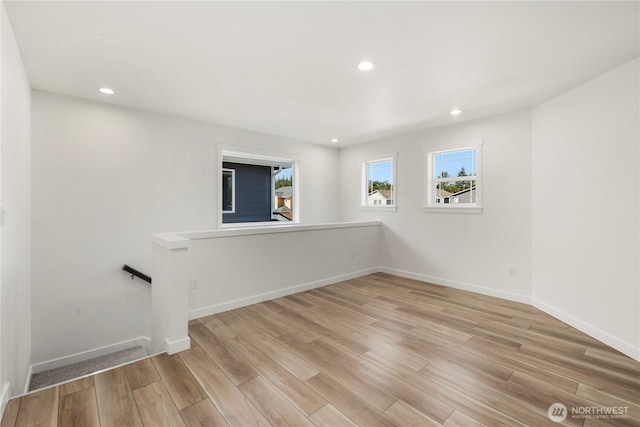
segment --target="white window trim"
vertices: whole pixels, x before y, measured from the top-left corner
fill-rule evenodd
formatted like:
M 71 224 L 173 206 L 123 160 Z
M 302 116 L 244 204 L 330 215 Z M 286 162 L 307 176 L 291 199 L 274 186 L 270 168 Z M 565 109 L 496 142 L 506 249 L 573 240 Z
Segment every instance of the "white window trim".
M 423 212 L 452 213 L 482 213 L 483 209 L 482 204 L 482 152 L 483 140 L 473 144 L 463 144 L 455 146 L 439 147 L 435 147 L 424 149 L 424 161 L 425 167 L 424 186 L 425 184 Z M 434 198 L 433 189 L 433 173 L 434 167 L 433 162 L 434 154 L 467 150 L 476 149 L 476 203 L 460 205 L 448 204 L 437 205 L 433 202 Z M 451 177 L 450 181 L 456 181 L 469 180 L 469 177 Z
M 253 164 L 257 164 L 274 162 L 279 163 L 289 163 L 292 165 L 293 191 L 293 220 L 285 224 L 296 224 L 300 223 L 300 181 L 299 176 L 300 162 L 296 159 L 279 155 L 275 153 L 270 153 L 257 149 L 249 151 L 245 151 L 244 147 L 221 145 L 217 145 L 218 163 L 216 178 L 219 193 L 217 198 L 218 228 L 238 228 L 249 227 L 282 226 L 283 222 L 276 221 L 260 222 L 228 223 L 223 223 L 222 179 L 222 175 L 223 165 L 225 156 L 241 159 L 249 159 L 255 161 Z M 235 174 L 234 176 L 234 209 L 235 207 Z M 273 212 L 273 196 L 271 202 Z M 244 163 L 238 160 L 237 163 Z M 245 164 L 252 164 L 251 161 Z
M 389 205 L 380 205 L 372 206 L 374 205 L 371 205 L 367 206 L 360 206 L 360 211 L 374 211 L 378 212 L 385 211 L 393 211 L 393 212 L 397 211 L 397 206 Z
M 390 154 L 377 156 L 374 158 L 367 159 L 362 161 L 362 170 L 361 189 L 362 193 L 361 198 L 360 210 L 365 211 L 396 211 L 398 206 L 397 201 L 397 153 L 392 153 Z M 367 164 L 385 161 L 391 160 L 393 172 L 392 171 L 393 189 L 393 205 L 367 205 L 368 193 L 368 185 Z
M 226 168 L 222 168 L 222 174 L 224 174 L 224 172 L 231 172 L 232 182 L 232 208 L 231 210 L 221 210 L 221 214 L 226 214 L 235 213 L 236 192 L 235 191 L 235 169 Z M 223 205 L 221 201 L 221 209 L 223 209 Z M 222 184 L 220 187 L 222 193 L 222 186 Z M 222 180 L 221 185 L 223 181 Z
M 440 213 L 464 213 L 462 214 L 471 213 L 482 213 L 483 209 L 482 207 L 474 206 L 469 206 L 447 207 L 427 207 L 425 206 L 422 208 L 423 212 Z

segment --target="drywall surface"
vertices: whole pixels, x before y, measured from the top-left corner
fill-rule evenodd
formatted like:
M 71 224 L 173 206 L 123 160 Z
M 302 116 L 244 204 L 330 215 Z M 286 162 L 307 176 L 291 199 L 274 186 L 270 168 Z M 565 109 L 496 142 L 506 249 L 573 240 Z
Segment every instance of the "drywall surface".
M 637 59 L 533 109 L 533 298 L 536 305 L 610 345 L 636 358 L 640 358 L 639 195 L 639 148 L 640 144 L 639 63 Z
M 342 221 L 383 220 L 381 265 L 384 271 L 515 300 L 528 302 L 530 296 L 531 254 L 531 127 L 530 112 L 524 111 L 387 139 L 341 149 L 339 172 L 341 191 L 340 198 Z M 483 141 L 482 156 L 482 189 L 483 213 L 464 213 L 424 212 L 422 208 L 425 202 L 425 152 L 474 144 Z M 397 211 L 362 209 L 362 162 L 397 153 Z M 515 267 L 515 275 L 509 275 L 510 267 Z
M 31 197 L 31 146 L 30 141 L 31 123 L 31 93 L 30 84 L 26 73 L 3 5 L 0 5 L 1 33 L 0 76 L 1 80 L 0 157 L 0 204 L 4 209 L 4 220 L 0 227 L 1 245 L 1 273 L 0 278 L 1 324 L 0 358 L 1 362 L 0 385 L 10 384 L 9 396 L 23 393 L 30 363 L 31 349 Z
M 296 159 L 300 166 L 300 208 L 302 222 L 334 222 L 337 218 L 336 194 L 338 177 L 333 172 L 337 159 L 337 149 L 293 141 L 277 137 L 43 92 L 35 90 L 33 94 L 33 362 L 37 363 L 150 335 L 150 289 L 145 282 L 132 279 L 119 269 L 126 263 L 146 273 L 151 271 L 151 233 L 159 232 L 213 229 L 218 225 L 217 200 L 218 146 Z
M 189 292 L 189 307 L 191 319 L 338 282 L 378 271 L 380 239 L 380 223 L 375 222 L 366 223 L 314 225 L 309 227 L 297 225 L 258 230 L 222 230 L 218 233 L 206 233 L 202 236 L 188 234 L 191 238 L 189 253 L 191 262 L 192 286 Z
M 192 286 L 189 296 L 189 317 L 193 319 L 247 305 L 373 273 L 378 271 L 380 248 L 380 222 L 368 222 L 364 223 L 276 227 L 269 230 L 222 230 L 217 233 L 185 234 L 192 239 L 189 254 L 191 260 Z

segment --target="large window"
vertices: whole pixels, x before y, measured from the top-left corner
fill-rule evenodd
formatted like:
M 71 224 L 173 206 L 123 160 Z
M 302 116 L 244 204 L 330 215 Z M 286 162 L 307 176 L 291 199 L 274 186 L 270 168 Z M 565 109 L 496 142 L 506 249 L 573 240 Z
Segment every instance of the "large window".
M 297 220 L 297 204 L 295 188 L 296 164 L 294 160 L 276 158 L 258 155 L 221 151 L 222 165 L 220 172 L 221 186 L 220 200 L 221 224 L 293 222 Z
M 480 183 L 481 145 L 462 148 L 430 152 L 426 154 L 427 179 L 426 186 L 426 210 L 455 210 L 473 212 L 479 212 L 481 208 L 481 187 Z
M 394 154 L 390 156 L 383 158 L 367 161 L 363 163 L 363 196 L 362 205 L 365 207 L 370 207 L 378 209 L 383 208 L 395 208 L 397 205 L 396 198 L 395 169 L 396 159 Z

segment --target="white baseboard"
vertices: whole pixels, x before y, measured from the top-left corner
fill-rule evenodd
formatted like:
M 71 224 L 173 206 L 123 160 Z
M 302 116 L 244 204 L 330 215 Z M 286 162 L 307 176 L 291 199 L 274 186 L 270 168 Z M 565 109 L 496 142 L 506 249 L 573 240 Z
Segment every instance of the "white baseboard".
M 183 351 L 190 349 L 190 339 L 191 338 L 187 337 L 176 341 L 169 341 L 167 338 L 165 341 L 165 347 L 166 353 L 170 355 Z
M 425 275 L 386 267 L 380 267 L 379 271 L 390 274 L 402 277 L 453 288 L 472 292 L 480 294 L 499 298 L 507 300 L 531 305 L 532 300 L 530 296 L 498 290 L 470 284 Z
M 571 315 L 553 307 L 537 299 L 533 299 L 532 304 L 533 306 L 579 330 L 609 346 L 634 359 L 640 362 L 640 349 L 611 335 L 604 331 L 577 318 Z
M 2 389 L 0 393 L 0 419 L 2 419 L 7 404 L 9 400 L 9 397 L 10 383 L 5 383 L 2 387 Z
M 375 273 L 381 270 L 377 267 L 362 270 L 333 277 L 280 289 L 265 293 L 205 307 L 190 311 L 188 320 L 192 320 L 242 307 L 293 294 L 312 289 L 337 283 Z
M 141 346 L 147 350 L 150 348 L 151 339 L 147 337 L 138 337 L 138 338 L 102 347 L 47 361 L 38 363 L 31 365 L 28 380 L 29 381 L 32 373 L 34 374 L 43 372 L 52 369 L 102 356 L 107 354 L 134 347 Z

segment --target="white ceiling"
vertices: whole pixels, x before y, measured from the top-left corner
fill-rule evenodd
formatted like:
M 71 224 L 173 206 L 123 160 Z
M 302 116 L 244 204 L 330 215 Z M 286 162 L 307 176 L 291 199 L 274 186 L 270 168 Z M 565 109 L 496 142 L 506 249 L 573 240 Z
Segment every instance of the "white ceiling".
M 342 146 L 407 132 L 529 107 L 544 101 L 639 56 L 640 2 L 173 2 L 20 2 L 4 1 L 33 88 L 221 124 L 328 145 L 335 136 Z M 358 62 L 365 58 L 374 61 L 377 67 L 367 74 L 356 69 Z M 109 98 L 96 92 L 101 85 L 113 88 L 117 93 Z M 455 118 L 448 113 L 456 107 L 464 112 Z

